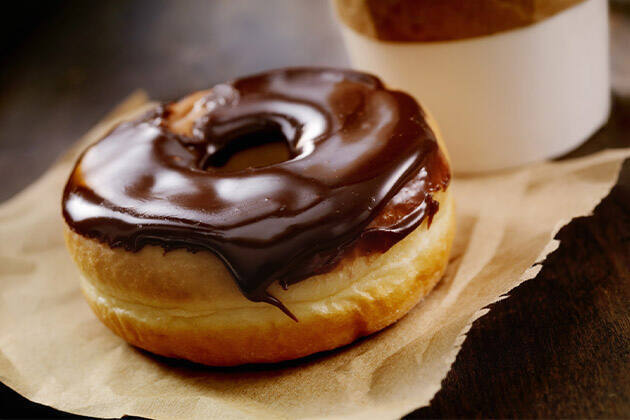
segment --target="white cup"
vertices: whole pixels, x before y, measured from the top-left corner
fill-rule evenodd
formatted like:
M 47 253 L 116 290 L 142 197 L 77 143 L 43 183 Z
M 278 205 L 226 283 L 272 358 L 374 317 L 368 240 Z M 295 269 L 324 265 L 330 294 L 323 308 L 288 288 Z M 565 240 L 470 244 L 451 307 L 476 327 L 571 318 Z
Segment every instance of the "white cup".
M 607 0 L 586 0 L 540 22 L 528 26 L 491 35 L 452 41 L 430 42 L 387 42 L 367 37 L 342 24 L 342 31 L 353 67 L 379 76 L 390 86 L 408 92 L 430 111 L 439 124 L 451 156 L 455 172 L 470 173 L 502 169 L 564 154 L 583 142 L 606 121 L 610 111 L 608 28 Z

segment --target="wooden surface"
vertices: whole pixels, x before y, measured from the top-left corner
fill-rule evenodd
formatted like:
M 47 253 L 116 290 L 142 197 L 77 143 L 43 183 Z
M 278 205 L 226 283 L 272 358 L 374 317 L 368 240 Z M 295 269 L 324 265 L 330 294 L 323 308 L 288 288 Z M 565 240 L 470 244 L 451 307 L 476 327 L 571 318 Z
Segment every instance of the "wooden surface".
M 268 68 L 292 65 L 347 65 L 343 48 L 325 1 L 256 0 L 216 1 L 192 0 L 181 2 L 137 0 L 98 2 L 21 2 L 17 10 L 1 14 L 0 119 L 0 201 L 7 199 L 33 181 L 97 119 L 134 88 L 146 88 L 153 98 L 170 99 L 234 76 Z M 627 162 L 618 184 L 590 217 L 576 219 L 559 232 L 560 248 L 548 257 L 539 276 L 513 290 L 510 298 L 493 305 L 491 312 L 474 324 L 453 367 L 431 405 L 414 412 L 411 417 L 630 417 L 630 166 Z M 617 89 L 610 123 L 569 156 L 584 155 L 606 147 L 630 147 L 630 22 L 619 5 L 612 17 L 613 84 Z M 0 383 L 0 417 L 68 417 L 66 413 L 31 403 Z

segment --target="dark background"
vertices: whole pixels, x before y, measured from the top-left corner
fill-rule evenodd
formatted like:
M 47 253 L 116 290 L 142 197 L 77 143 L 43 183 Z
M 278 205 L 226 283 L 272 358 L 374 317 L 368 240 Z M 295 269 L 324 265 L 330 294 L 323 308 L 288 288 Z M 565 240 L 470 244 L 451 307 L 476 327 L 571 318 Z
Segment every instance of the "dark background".
M 236 76 L 270 68 L 297 65 L 348 66 L 348 61 L 326 0 L 196 0 L 174 1 L 151 0 L 111 1 L 27 1 L 4 3 L 0 18 L 0 202 L 11 197 L 42 174 L 65 149 L 124 97 L 137 88 L 145 89 L 153 99 L 169 100 Z M 630 163 L 617 186 L 590 217 L 575 219 L 558 234 L 563 244 L 549 257 L 537 278 L 513 290 L 511 297 L 492 306 L 492 312 L 475 323 L 455 363 L 430 407 L 417 410 L 412 417 L 630 417 L 630 179 Z M 630 19 L 628 2 L 616 2 L 611 13 L 613 88 L 613 111 L 609 123 L 570 156 L 584 155 L 606 147 L 630 147 Z M 34 417 L 69 416 L 55 410 L 29 402 L 0 383 L 0 417 Z
M 0 11 L 2 54 L 0 94 L 0 201 L 4 201 L 34 180 L 66 149 L 116 104 L 135 89 L 145 89 L 153 99 L 170 100 L 234 77 L 276 67 L 303 65 L 348 66 L 348 61 L 327 0 L 223 0 L 171 1 L 155 0 L 109 1 L 14 1 L 16 9 Z

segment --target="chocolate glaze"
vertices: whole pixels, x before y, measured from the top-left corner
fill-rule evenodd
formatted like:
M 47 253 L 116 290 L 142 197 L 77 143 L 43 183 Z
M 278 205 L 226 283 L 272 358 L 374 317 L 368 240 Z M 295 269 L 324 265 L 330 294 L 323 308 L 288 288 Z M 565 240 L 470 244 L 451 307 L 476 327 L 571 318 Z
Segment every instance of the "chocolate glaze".
M 78 234 L 135 252 L 147 245 L 162 246 L 166 251 L 181 248 L 194 252 L 205 250 L 215 253 L 229 268 L 243 294 L 250 300 L 272 303 L 295 319 L 288 309 L 266 291 L 270 283 L 278 281 L 283 287 L 328 270 L 350 249 L 366 253 L 386 251 L 439 209 L 431 193 L 447 187 L 451 174 L 419 105 L 406 93 L 387 90 L 376 77 L 352 71 L 307 68 L 278 70 L 217 85 L 204 99 L 205 115 L 197 120 L 190 136 L 176 135 L 165 128 L 170 106 L 164 106 L 135 121 L 121 124 L 82 154 L 70 176 L 63 195 L 63 215 L 69 227 Z M 287 142 L 290 160 L 262 167 L 228 171 L 220 168 L 234 151 L 279 139 Z

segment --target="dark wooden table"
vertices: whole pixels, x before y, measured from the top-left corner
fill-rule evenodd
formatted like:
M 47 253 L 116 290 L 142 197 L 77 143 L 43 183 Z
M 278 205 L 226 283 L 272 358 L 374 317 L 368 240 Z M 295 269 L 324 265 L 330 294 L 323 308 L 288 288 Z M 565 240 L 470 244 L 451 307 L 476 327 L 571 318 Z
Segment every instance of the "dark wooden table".
M 17 9 L 0 14 L 0 88 L 0 201 L 7 199 L 34 180 L 89 127 L 131 90 L 144 87 L 154 98 L 171 99 L 240 74 L 287 65 L 348 65 L 344 51 L 326 2 L 282 0 L 194 1 L 175 2 L 137 0 L 98 2 L 15 2 Z M 474 324 L 453 367 L 431 405 L 414 412 L 411 417 L 630 417 L 630 163 L 626 163 L 616 187 L 590 217 L 577 218 L 558 233 L 561 245 L 546 261 L 538 277 L 513 290 L 510 298 L 493 305 L 491 312 Z M 620 93 L 613 95 L 613 113 L 607 125 L 570 156 L 584 155 L 606 147 L 630 147 L 630 22 L 629 6 L 617 3 L 612 16 L 613 85 Z M 0 383 L 0 417 L 70 417 L 66 414 L 28 401 Z

